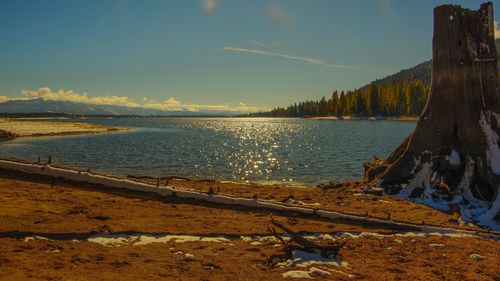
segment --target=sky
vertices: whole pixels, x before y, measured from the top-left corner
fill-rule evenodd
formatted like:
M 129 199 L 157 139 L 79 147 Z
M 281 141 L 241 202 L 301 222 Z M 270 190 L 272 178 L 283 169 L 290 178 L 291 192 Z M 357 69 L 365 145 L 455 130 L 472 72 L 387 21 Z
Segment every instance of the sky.
M 358 88 L 374 80 L 418 64 L 431 58 L 433 19 L 433 8 L 441 4 L 452 3 L 475 9 L 479 8 L 480 1 L 388 0 L 195 0 L 72 0 L 1 0 L 0 8 L 0 100 L 40 98 L 100 104 L 111 104 L 173 110 L 202 111 L 216 109 L 248 112 L 269 109 L 305 100 L 316 100 L 330 95 L 333 90 L 348 90 Z M 500 10 L 500 0 L 492 3 Z

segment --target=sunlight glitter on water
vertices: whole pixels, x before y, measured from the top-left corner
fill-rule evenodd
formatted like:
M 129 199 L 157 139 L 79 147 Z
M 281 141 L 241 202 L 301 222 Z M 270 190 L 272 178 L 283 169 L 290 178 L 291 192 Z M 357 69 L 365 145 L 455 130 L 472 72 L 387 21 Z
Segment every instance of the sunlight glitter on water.
M 243 182 L 280 182 L 313 185 L 323 181 L 339 181 L 345 179 L 354 179 L 362 176 L 363 162 L 371 159 L 373 155 L 384 156 L 391 152 L 414 127 L 413 122 L 316 120 L 292 119 L 230 118 L 121 118 L 117 119 L 87 119 L 86 122 L 115 126 L 124 126 L 136 128 L 130 131 L 118 133 L 82 136 L 67 138 L 51 138 L 23 140 L 16 140 L 20 146 L 13 146 L 6 142 L 0 145 L 0 155 L 35 161 L 39 155 L 43 158 L 51 153 L 55 163 L 82 168 L 91 167 L 95 170 L 118 174 L 145 175 L 159 177 L 174 175 L 196 178 L 207 178 Z

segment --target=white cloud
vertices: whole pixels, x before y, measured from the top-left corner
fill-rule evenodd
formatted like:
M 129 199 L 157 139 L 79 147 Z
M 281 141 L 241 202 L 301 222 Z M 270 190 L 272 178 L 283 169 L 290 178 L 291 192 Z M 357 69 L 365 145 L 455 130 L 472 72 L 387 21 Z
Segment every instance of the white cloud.
M 285 26 L 289 26 L 293 24 L 294 20 L 294 19 L 293 15 L 286 11 L 281 7 L 273 5 L 268 5 L 264 7 L 263 13 L 266 18 L 280 25 Z
M 249 42 L 259 47 L 266 47 L 266 44 L 260 42 L 256 40 L 249 40 Z
M 0 96 L 0 102 L 3 102 L 11 100 L 12 99 L 6 96 Z
M 249 106 L 242 102 L 235 104 L 223 103 L 225 104 L 205 104 L 183 103 L 173 98 L 169 98 L 162 102 L 158 102 L 143 96 L 142 101 L 142 105 L 134 102 L 133 100 L 125 96 L 100 96 L 90 97 L 85 93 L 77 93 L 71 90 L 65 91 L 66 90 L 52 91 L 50 88 L 44 87 L 37 90 L 21 90 L 23 97 L 12 98 L 7 96 L 0 96 L 0 102 L 3 102 L 11 100 L 28 100 L 37 98 L 41 98 L 45 100 L 54 100 L 75 102 L 82 103 L 102 105 L 115 105 L 133 107 L 140 107 L 163 110 L 174 111 L 189 111 L 193 112 L 204 111 L 218 111 L 241 112 L 243 113 L 267 110 L 269 109 L 265 107 L 259 107 Z
M 308 57 L 303 57 L 290 55 L 285 53 L 281 53 L 262 50 L 244 48 L 234 47 L 229 46 L 222 48 L 222 50 L 229 51 L 248 53 L 258 55 L 277 57 L 294 60 L 301 61 L 309 64 L 327 66 L 325 67 L 344 68 L 355 68 L 355 67 L 344 65 L 336 64 L 332 64 L 322 60 Z
M 118 105 L 132 107 L 138 107 L 139 105 L 129 98 L 124 96 L 100 96 L 90 97 L 85 93 L 77 93 L 71 90 L 67 91 L 62 90 L 56 91 L 52 91 L 50 88 L 44 87 L 37 90 L 23 90 L 22 93 L 25 96 L 31 98 L 41 98 L 47 100 L 57 100 L 75 102 L 94 104 L 103 105 Z
M 498 24 L 499 26 L 500 22 L 495 20 L 494 23 L 494 35 L 495 39 L 496 39 L 500 38 L 500 29 L 498 29 Z
M 210 15 L 211 14 L 212 14 L 218 9 L 219 5 L 219 0 L 203 0 L 201 5 L 203 12 Z
M 170 98 L 161 103 L 148 103 L 144 104 L 144 108 L 148 108 L 165 110 L 174 111 L 189 111 L 193 112 L 204 111 L 220 111 L 243 112 L 255 112 L 261 110 L 267 110 L 267 108 L 262 107 L 258 107 L 248 106 L 242 102 L 237 103 L 239 104 L 233 105 L 226 103 L 217 105 L 205 104 L 199 104 L 183 103 L 173 98 Z
M 17 100 L 29 100 L 32 98 L 26 97 L 14 97 L 14 98 L 6 96 L 0 96 L 0 103 L 3 102 Z

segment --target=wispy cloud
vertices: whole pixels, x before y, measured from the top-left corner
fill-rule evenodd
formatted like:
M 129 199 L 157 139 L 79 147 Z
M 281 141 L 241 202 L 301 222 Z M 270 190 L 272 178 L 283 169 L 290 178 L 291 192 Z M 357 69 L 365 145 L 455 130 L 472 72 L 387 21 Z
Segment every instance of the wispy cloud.
M 156 102 L 149 100 L 151 102 L 144 104 L 143 107 L 147 108 L 164 110 L 173 111 L 188 111 L 192 112 L 205 111 L 219 111 L 242 112 L 246 113 L 249 112 L 254 112 L 262 110 L 268 110 L 268 108 L 262 107 L 249 106 L 242 102 L 235 104 L 223 103 L 225 104 L 205 104 L 183 103 L 179 101 L 174 98 L 170 98 L 162 102 Z
M 90 97 L 85 93 L 78 93 L 71 90 L 66 91 L 62 90 L 56 91 L 52 91 L 50 88 L 44 87 L 37 90 L 22 90 L 23 95 L 28 98 L 41 98 L 47 100 L 57 100 L 83 103 L 103 105 L 119 105 L 131 107 L 138 107 L 139 105 L 129 98 L 125 96 L 98 96 Z
M 259 47 L 266 47 L 266 44 L 263 43 L 256 40 L 249 40 L 249 42 Z
M 287 26 L 287 27 L 293 24 L 294 20 L 294 18 L 292 14 L 281 7 L 280 6 L 272 5 L 266 5 L 263 11 L 263 15 L 269 20 L 273 22 L 283 26 Z
M 336 68 L 356 68 L 351 66 L 338 64 L 332 64 L 323 60 L 317 59 L 316 58 L 296 56 L 284 53 L 275 52 L 255 49 L 243 48 L 227 46 L 227 47 L 222 48 L 222 50 L 229 51 L 246 53 L 258 55 L 276 57 L 293 60 L 301 61 L 310 64 Z
M 500 38 L 500 28 L 499 30 L 498 26 L 500 23 L 499 21 L 494 20 L 494 35 L 495 39 L 496 39 Z
M 203 12 L 210 15 L 211 14 L 212 14 L 218 9 L 219 5 L 219 0 L 202 0 L 201 7 Z

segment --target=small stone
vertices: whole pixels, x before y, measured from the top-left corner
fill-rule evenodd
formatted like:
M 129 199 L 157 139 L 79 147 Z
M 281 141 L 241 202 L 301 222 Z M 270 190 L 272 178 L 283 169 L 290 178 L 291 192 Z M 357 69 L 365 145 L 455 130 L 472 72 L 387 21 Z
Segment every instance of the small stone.
M 483 260 L 487 258 L 484 256 L 482 256 L 478 254 L 473 254 L 469 255 L 470 258 L 476 260 Z
M 189 253 L 186 253 L 185 256 L 185 260 L 188 261 L 193 261 L 194 259 L 194 255 Z

